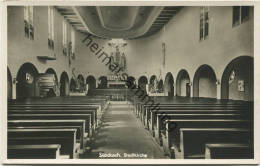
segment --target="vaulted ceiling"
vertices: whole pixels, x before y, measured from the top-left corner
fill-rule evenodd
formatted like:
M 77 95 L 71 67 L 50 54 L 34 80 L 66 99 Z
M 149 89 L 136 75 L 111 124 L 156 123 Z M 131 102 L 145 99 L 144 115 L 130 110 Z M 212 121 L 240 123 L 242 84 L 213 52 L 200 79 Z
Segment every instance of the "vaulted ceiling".
M 158 7 L 148 6 L 78 6 L 74 7 L 66 6 L 56 6 L 57 9 L 72 26 L 77 30 L 84 33 L 89 33 L 95 36 L 102 38 L 109 38 L 107 39 L 116 38 L 131 39 L 144 37 L 152 35 L 157 32 L 171 19 L 175 16 L 182 7 L 176 6 L 166 7 L 156 6 Z

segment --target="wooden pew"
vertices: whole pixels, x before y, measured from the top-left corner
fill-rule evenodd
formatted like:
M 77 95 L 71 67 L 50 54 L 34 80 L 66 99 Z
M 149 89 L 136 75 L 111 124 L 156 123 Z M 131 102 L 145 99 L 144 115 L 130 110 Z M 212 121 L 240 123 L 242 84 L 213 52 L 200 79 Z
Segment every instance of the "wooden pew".
M 37 113 L 33 113 L 32 112 L 28 113 L 25 114 L 23 113 L 17 114 L 9 114 L 8 116 L 8 120 L 84 120 L 85 122 L 85 133 L 89 133 L 90 136 L 92 136 L 93 130 L 91 123 L 91 115 L 87 114 L 67 114 L 63 113 L 57 114 L 54 112 L 53 114 L 51 113 L 46 114 L 46 112 L 42 112 L 42 114 Z
M 243 115 L 242 115 L 238 113 L 215 113 L 210 110 L 208 111 L 200 111 L 194 110 L 196 111 L 191 111 L 187 112 L 183 111 L 178 111 L 174 113 L 166 114 L 156 114 L 156 117 L 154 121 L 149 122 L 149 130 L 153 136 L 154 136 L 158 143 L 159 141 L 161 137 L 160 131 L 165 130 L 165 120 L 172 120 L 174 121 L 176 119 L 243 119 Z
M 75 104 L 76 103 L 72 104 L 64 103 L 65 104 L 60 104 L 56 103 L 56 104 L 51 103 L 48 103 L 44 104 L 30 104 L 8 105 L 9 110 L 10 109 L 15 109 L 26 108 L 28 109 L 33 108 L 37 107 L 35 108 L 49 107 L 53 107 L 55 108 L 60 107 L 65 108 L 63 107 L 67 108 L 70 107 L 77 108 L 84 107 L 90 109 L 97 109 L 98 112 L 102 112 L 102 110 L 101 105 L 96 103 L 94 104 L 85 104 L 81 103 Z
M 174 145 L 173 148 L 172 148 L 174 152 L 175 158 L 182 158 L 180 159 L 189 158 L 204 158 L 205 154 L 205 144 L 208 143 L 244 143 L 248 144 L 252 143 L 252 133 L 250 130 L 243 128 L 181 128 L 180 131 L 180 151 L 176 149 L 175 149 Z
M 252 159 L 254 158 L 253 153 L 253 146 L 248 144 L 234 143 L 207 143 L 205 146 L 205 159 Z
M 7 135 L 9 143 L 8 146 L 11 145 L 22 144 L 26 144 L 25 139 L 28 138 L 30 142 L 27 143 L 32 144 L 40 144 L 40 143 L 44 145 L 49 144 L 61 144 L 61 154 L 70 156 L 70 158 L 77 158 L 78 156 L 78 150 L 76 146 L 76 135 L 77 129 L 8 129 L 8 133 Z
M 92 125 L 94 129 L 98 126 L 98 114 L 96 109 L 94 109 L 86 107 L 78 107 L 80 108 L 72 107 L 52 107 L 46 106 L 44 107 L 32 107 L 28 108 L 22 107 L 12 108 L 8 108 L 8 114 L 21 113 L 25 114 L 30 113 L 32 112 L 33 114 L 44 113 L 55 113 L 59 114 L 60 113 L 77 114 L 90 114 L 91 116 L 91 125 Z
M 241 113 L 243 112 L 248 114 L 249 110 L 249 108 L 248 107 L 236 106 L 234 107 L 233 105 L 232 107 L 223 105 L 224 106 L 207 105 L 208 106 L 202 105 L 191 106 L 187 105 L 183 105 L 183 106 L 160 107 L 160 109 L 158 110 L 151 110 L 148 108 L 146 108 L 146 109 L 141 116 L 142 116 L 143 123 L 147 128 L 148 126 L 148 122 L 154 120 L 156 112 L 157 113 L 163 113 L 165 112 L 170 113 L 172 109 L 173 110 L 224 110 L 222 111 L 229 110 L 240 111 Z M 167 111 L 164 111 L 165 110 Z
M 76 97 L 61 97 L 43 98 L 30 98 L 22 100 L 14 100 L 8 101 L 8 104 L 38 104 L 55 103 L 90 103 L 94 103 L 105 104 L 108 100 L 109 99 L 103 96 L 99 96 L 95 95 L 96 96 L 92 96 Z
M 163 122 L 164 121 L 168 119 L 174 119 L 174 116 L 174 115 L 183 114 L 193 114 L 195 115 L 195 119 L 199 117 L 194 114 L 220 114 L 219 115 L 220 117 L 222 113 L 225 118 L 225 114 L 231 115 L 228 117 L 233 117 L 231 116 L 238 117 L 242 117 L 248 119 L 246 114 L 242 112 L 240 111 L 242 110 L 223 110 L 225 109 L 220 110 L 216 110 L 208 109 L 204 108 L 196 110 L 190 109 L 185 109 L 185 108 L 182 110 L 173 110 L 175 109 L 169 110 L 160 110 L 156 112 L 151 111 L 151 117 L 149 121 L 147 122 L 149 128 L 148 128 L 153 135 L 157 137 L 155 138 L 158 139 L 159 138 L 158 131 L 160 131 L 162 126 Z M 175 116 L 177 119 L 178 117 L 179 116 Z M 192 119 L 192 116 L 189 117 Z M 203 115 L 205 116 L 207 116 L 207 115 Z M 211 116 L 211 117 L 215 118 L 212 116 Z M 208 115 L 209 116 L 211 115 Z
M 66 156 L 71 159 L 80 157 L 79 156 L 79 153 L 76 148 L 76 150 L 73 157 L 72 153 L 73 155 L 73 146 L 69 145 L 71 144 L 71 138 L 66 136 L 54 137 L 47 137 L 43 136 L 39 137 L 31 137 L 25 136 L 27 137 L 12 137 L 7 139 L 8 146 L 11 145 L 38 145 L 38 144 L 42 145 L 55 144 L 59 144 L 61 145 L 61 149 L 60 152 L 62 156 Z
M 147 112 L 146 116 L 144 117 L 145 121 L 145 124 L 148 125 L 150 120 L 150 122 L 153 122 L 155 119 L 156 121 L 156 114 L 165 114 L 176 113 L 176 111 L 181 111 L 186 112 L 193 111 L 202 112 L 206 112 L 208 111 L 214 113 L 237 113 L 242 114 L 245 116 L 249 117 L 250 113 L 253 113 L 247 108 L 241 109 L 240 107 L 238 108 L 220 107 L 215 107 L 214 105 L 212 106 L 203 106 L 193 107 L 193 108 L 185 106 L 179 107 L 172 107 L 166 108 L 162 107 L 161 109 L 157 111 L 153 111 Z
M 83 131 L 84 139 L 88 136 L 88 133 L 86 133 L 85 126 L 85 120 L 8 120 L 8 127 L 18 127 L 35 126 L 81 126 Z
M 87 133 L 85 133 L 85 121 L 83 120 L 11 120 L 9 121 L 8 122 L 8 129 L 12 129 L 16 128 L 17 129 L 21 128 L 25 129 L 40 129 L 38 128 L 45 129 L 77 129 L 77 135 L 76 133 L 77 142 L 81 143 L 80 144 L 80 153 L 83 153 L 85 149 L 87 141 Z
M 44 145 L 9 145 L 7 151 L 7 158 L 10 159 L 57 159 L 61 158 L 60 151 L 61 145 L 57 144 L 48 144 Z
M 75 104 L 76 103 L 72 104 L 64 103 L 65 104 L 51 103 L 47 103 L 45 104 L 29 104 L 13 105 L 9 105 L 8 108 L 10 110 L 33 109 L 46 108 L 52 108 L 50 107 L 57 109 L 64 108 L 62 109 L 66 110 L 73 107 L 73 109 L 80 110 L 78 109 L 84 108 L 88 110 L 92 110 L 92 109 L 96 110 L 95 112 L 97 116 L 98 119 L 102 114 L 103 109 L 102 109 L 101 105 L 97 103 L 91 104 L 85 104 L 81 103 Z
M 107 105 L 108 102 L 106 101 L 107 102 L 93 100 L 87 101 L 82 102 L 76 101 L 72 103 L 69 101 L 66 102 L 66 100 L 62 102 L 58 102 L 45 100 L 41 102 L 40 102 L 37 100 L 35 100 L 35 101 L 27 103 L 26 101 L 15 103 L 17 102 L 12 102 L 8 103 L 8 107 L 12 107 L 29 106 L 27 107 L 34 106 L 40 106 L 38 107 L 47 106 L 80 106 L 85 106 L 98 107 L 99 110 L 102 111 L 106 109 Z
M 180 142 L 180 129 L 183 128 L 247 128 L 251 128 L 252 124 L 253 123 L 249 120 L 245 120 L 235 119 L 236 120 L 230 119 L 177 119 L 175 120 L 166 120 L 166 128 L 160 132 L 162 137 L 161 137 L 160 141 L 162 141 L 162 143 L 164 150 L 166 154 L 171 155 L 170 149 L 173 145 L 177 151 L 181 151 Z
M 253 105 L 249 103 L 237 104 L 224 104 L 216 103 L 218 104 L 211 103 L 213 104 L 203 103 L 184 103 L 180 104 L 180 103 L 171 104 L 167 104 L 159 103 L 156 107 L 151 105 L 146 104 L 142 104 L 140 105 L 138 110 L 137 111 L 138 116 L 141 117 L 141 121 L 143 118 L 143 116 L 148 115 L 151 110 L 154 111 L 156 111 L 164 109 L 170 109 L 174 108 L 178 109 L 178 107 L 181 108 L 185 107 L 188 108 L 194 108 L 211 107 L 219 108 L 236 109 L 252 109 L 253 107 Z

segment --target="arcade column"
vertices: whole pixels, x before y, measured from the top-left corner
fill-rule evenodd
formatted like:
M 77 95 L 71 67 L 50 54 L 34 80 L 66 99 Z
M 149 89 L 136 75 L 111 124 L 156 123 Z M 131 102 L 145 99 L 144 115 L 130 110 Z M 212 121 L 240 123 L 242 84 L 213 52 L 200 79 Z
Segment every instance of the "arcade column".
M 217 78 L 216 85 L 217 95 L 217 99 L 221 99 L 221 81 L 218 79 Z
M 191 82 L 189 83 L 190 89 L 190 97 L 193 97 L 193 83 Z
M 15 75 L 12 81 L 12 99 L 16 99 L 17 98 L 16 94 L 16 90 L 17 80 Z
M 177 96 L 177 83 L 175 81 L 173 85 L 174 96 Z

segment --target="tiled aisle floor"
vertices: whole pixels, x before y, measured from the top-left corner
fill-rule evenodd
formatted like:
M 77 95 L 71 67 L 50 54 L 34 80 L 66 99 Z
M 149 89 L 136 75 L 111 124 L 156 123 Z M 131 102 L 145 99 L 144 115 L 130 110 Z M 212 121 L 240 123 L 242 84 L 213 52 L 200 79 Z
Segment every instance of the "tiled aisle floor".
M 152 159 L 157 158 L 165 158 L 164 154 L 160 147 L 154 140 L 150 133 L 144 127 L 139 120 L 135 116 L 132 111 L 132 106 L 125 104 L 111 104 L 104 114 L 103 114 L 101 126 L 97 133 L 91 146 L 92 150 L 81 157 L 82 158 L 96 158 L 100 159 L 102 158 L 106 159 L 115 158 L 129 158 L 127 159 L 136 158 L 147 158 Z M 124 156 L 124 152 L 130 155 L 128 157 Z M 147 155 L 147 157 L 144 156 Z

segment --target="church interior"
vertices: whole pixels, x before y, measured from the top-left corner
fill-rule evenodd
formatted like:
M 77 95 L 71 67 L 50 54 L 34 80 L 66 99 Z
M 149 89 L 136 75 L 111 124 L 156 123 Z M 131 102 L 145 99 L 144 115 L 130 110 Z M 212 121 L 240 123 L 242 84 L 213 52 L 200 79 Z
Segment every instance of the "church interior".
M 7 99 L 8 103 L 7 114 L 7 159 L 254 159 L 253 123 L 254 113 L 254 6 L 249 6 L 7 6 Z

